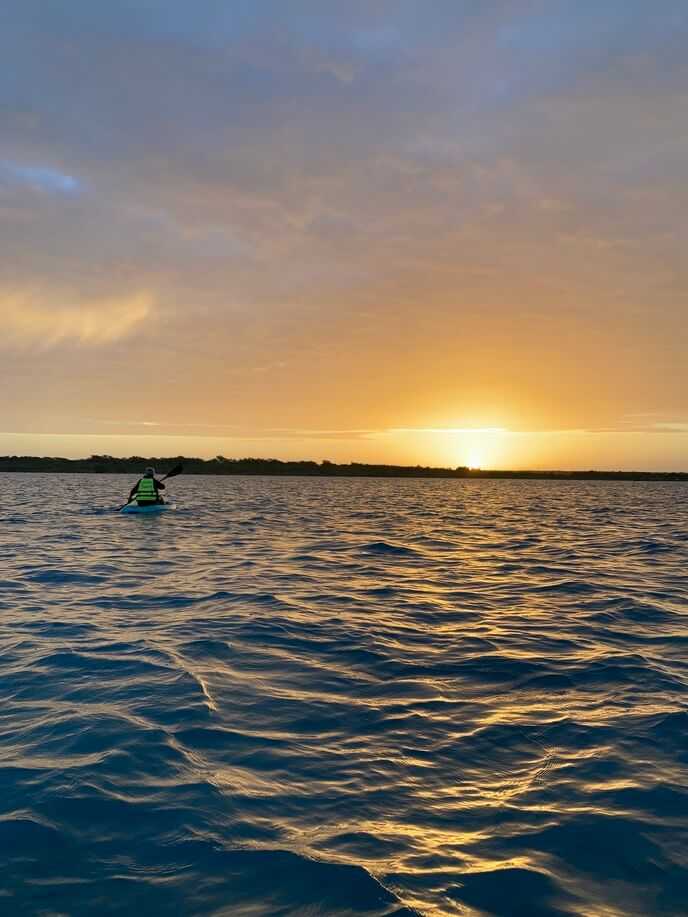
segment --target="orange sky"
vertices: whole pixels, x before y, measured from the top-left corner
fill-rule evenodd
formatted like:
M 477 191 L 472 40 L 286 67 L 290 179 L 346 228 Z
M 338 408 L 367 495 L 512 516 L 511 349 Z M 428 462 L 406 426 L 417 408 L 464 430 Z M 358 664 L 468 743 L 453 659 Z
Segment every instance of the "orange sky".
M 0 453 L 245 455 L 503 467 L 688 469 L 687 269 L 688 139 L 688 18 L 683 2 L 524 2 L 283 3 L 185 4 L 42 4 L 12 2 L 0 39 L 8 79 L 0 87 L 0 371 L 6 396 L 0 409 Z

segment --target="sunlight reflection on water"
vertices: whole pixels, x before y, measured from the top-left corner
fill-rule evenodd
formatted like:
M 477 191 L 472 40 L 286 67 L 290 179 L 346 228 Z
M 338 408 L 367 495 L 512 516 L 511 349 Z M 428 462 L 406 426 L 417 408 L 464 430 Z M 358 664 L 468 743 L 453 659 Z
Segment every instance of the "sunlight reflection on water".
M 688 512 L 683 484 L 180 477 L 170 486 L 179 509 L 157 517 L 120 516 L 112 511 L 132 483 L 119 476 L 2 475 L 0 619 L 0 889 L 13 913 L 368 914 L 484 915 L 685 915 L 688 896 L 688 740 L 687 680 Z

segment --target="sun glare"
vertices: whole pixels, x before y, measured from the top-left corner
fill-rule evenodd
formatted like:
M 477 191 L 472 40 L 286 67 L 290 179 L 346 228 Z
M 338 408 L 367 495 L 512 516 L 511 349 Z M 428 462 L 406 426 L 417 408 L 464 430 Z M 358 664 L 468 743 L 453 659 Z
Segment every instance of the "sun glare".
M 484 463 L 484 453 L 476 449 L 472 449 L 468 454 L 466 462 L 467 466 L 471 469 L 479 469 L 483 467 Z
M 486 469 L 493 468 L 502 456 L 504 430 L 500 428 L 483 428 L 479 429 L 469 429 L 458 431 L 454 434 L 452 447 L 454 464 L 472 469 Z

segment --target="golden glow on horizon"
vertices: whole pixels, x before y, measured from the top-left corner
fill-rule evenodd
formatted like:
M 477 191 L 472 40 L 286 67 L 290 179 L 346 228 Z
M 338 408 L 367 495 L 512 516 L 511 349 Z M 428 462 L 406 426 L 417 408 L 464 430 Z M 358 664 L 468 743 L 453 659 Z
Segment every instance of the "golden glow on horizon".
M 141 427 L 133 427 L 118 433 L 73 433 L 0 431 L 0 455 L 59 456 L 81 458 L 94 454 L 158 456 L 195 456 L 206 458 L 222 455 L 232 458 L 252 457 L 275 458 L 286 461 L 327 459 L 339 463 L 358 462 L 380 464 L 480 467 L 484 470 L 588 470 L 687 471 L 688 431 L 659 433 L 570 430 L 554 431 L 472 431 L 458 434 L 451 429 L 442 432 L 437 428 L 430 434 L 409 429 L 402 431 L 384 430 L 352 431 L 348 433 L 295 431 L 244 430 L 217 436 L 183 434 L 172 430 L 141 433 Z

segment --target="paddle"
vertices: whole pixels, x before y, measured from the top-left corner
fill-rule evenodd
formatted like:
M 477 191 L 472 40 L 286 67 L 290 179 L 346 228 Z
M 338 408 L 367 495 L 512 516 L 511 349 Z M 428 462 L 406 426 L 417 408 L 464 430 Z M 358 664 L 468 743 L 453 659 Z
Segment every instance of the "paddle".
M 159 480 L 163 481 L 167 479 L 178 475 L 183 472 L 183 464 L 180 463 L 176 465 L 167 473 Z M 120 507 L 119 506 L 117 511 L 121 511 L 135 499 L 135 495 L 129 498 L 127 502 Z

